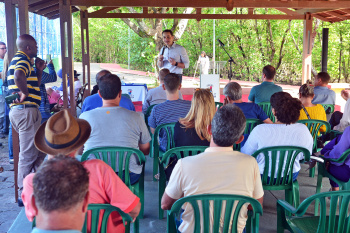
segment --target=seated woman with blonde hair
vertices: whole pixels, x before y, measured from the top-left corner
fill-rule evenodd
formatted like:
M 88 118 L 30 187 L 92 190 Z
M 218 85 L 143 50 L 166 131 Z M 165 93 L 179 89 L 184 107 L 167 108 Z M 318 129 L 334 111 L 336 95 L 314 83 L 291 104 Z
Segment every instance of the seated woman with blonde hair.
M 209 146 L 211 136 L 208 132 L 207 128 L 210 124 L 215 114 L 216 110 L 214 99 L 212 93 L 207 89 L 199 89 L 195 91 L 191 104 L 191 107 L 186 117 L 180 119 L 175 125 L 174 131 L 174 135 L 175 147 L 188 146 Z
M 304 84 L 300 87 L 299 92 L 299 100 L 300 100 L 302 104 L 302 108 L 300 111 L 300 115 L 299 120 L 305 120 L 309 119 L 327 121 L 326 113 L 322 105 L 320 104 L 312 104 L 312 101 L 315 95 L 314 94 L 314 87 L 308 85 L 308 84 Z M 320 127 L 320 132 L 325 132 L 326 130 L 326 126 L 324 125 Z

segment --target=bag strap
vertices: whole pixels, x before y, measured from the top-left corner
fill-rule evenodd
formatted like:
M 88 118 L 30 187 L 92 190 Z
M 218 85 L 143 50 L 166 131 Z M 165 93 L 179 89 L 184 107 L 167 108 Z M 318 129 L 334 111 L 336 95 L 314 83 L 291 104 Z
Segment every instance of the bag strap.
M 311 118 L 306 109 L 302 104 L 302 107 L 309 120 L 311 119 Z

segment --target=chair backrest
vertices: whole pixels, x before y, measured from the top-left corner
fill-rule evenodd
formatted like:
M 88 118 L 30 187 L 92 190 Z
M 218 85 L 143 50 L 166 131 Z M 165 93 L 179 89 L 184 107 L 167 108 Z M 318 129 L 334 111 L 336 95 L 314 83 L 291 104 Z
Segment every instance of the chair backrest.
M 294 162 L 295 162 L 297 156 L 301 153 L 305 156 L 305 161 L 310 161 L 310 152 L 305 148 L 293 146 L 277 146 L 273 147 L 268 147 L 257 150 L 252 156 L 256 158 L 260 154 L 264 155 L 265 163 L 264 171 L 262 177 L 262 182 L 264 189 L 268 186 L 272 186 L 268 189 L 274 190 L 286 189 L 291 187 L 292 183 Z M 273 186 L 276 188 L 271 187 Z
M 81 106 L 83 102 L 84 98 L 84 94 L 86 89 L 89 84 L 90 83 L 85 83 L 79 90 L 76 96 L 76 106 L 80 108 L 81 108 Z
M 127 214 L 118 208 L 109 204 L 89 204 L 88 207 L 88 212 L 86 213 L 85 220 L 82 231 L 82 233 L 87 233 L 89 228 L 89 233 L 107 233 L 107 224 L 110 214 L 115 211 L 119 213 L 119 214 L 122 218 L 123 224 L 125 228 L 125 233 L 129 233 L 130 231 L 130 223 L 131 223 L 133 219 Z M 36 227 L 36 219 L 35 217 L 32 223 L 32 228 Z M 90 227 L 88 227 L 88 222 L 90 225 Z M 102 219 L 101 223 L 100 219 Z
M 317 232 L 340 233 L 346 232 L 350 232 L 350 219 L 348 212 L 350 208 L 350 191 L 334 191 L 330 192 L 319 193 L 305 199 L 299 206 L 295 214 L 297 216 L 303 216 L 307 210 L 311 203 L 318 199 L 320 204 L 320 211 L 319 213 L 318 228 Z M 327 212 L 329 217 L 327 219 Z M 326 200 L 330 198 L 330 201 Z M 328 231 L 325 230 L 328 228 Z
M 246 119 L 246 125 L 244 133 L 244 137 L 245 137 L 244 141 L 246 141 L 246 137 L 248 137 L 254 128 L 258 125 L 264 123 L 261 120 L 257 119 Z M 240 151 L 241 147 L 242 147 L 241 143 L 239 144 L 234 144 L 234 150 L 239 151 Z
M 146 113 L 144 115 L 145 122 L 147 127 L 150 133 L 150 128 L 148 124 L 148 119 L 152 111 L 153 107 L 157 105 L 158 104 L 156 104 L 149 106 L 147 109 Z
M 258 104 L 263 110 L 266 114 L 271 120 L 273 122 L 275 122 L 275 117 L 272 112 L 272 110 L 271 103 L 269 102 L 262 102 L 258 103 Z
M 166 151 L 174 147 L 174 128 L 176 123 L 174 122 L 172 123 L 168 123 L 157 126 L 155 130 L 154 135 L 152 135 L 153 151 L 153 153 L 159 153 L 159 146 L 160 146 L 158 141 L 159 135 L 162 132 L 163 135 L 166 135 L 167 140 Z
M 328 114 L 334 113 L 335 107 L 333 104 L 321 104 L 323 107 L 327 115 Z
M 176 147 L 166 151 L 161 159 L 161 164 L 165 165 L 169 164 L 169 159 L 170 161 L 171 157 L 176 157 L 179 161 L 179 159 L 194 155 L 200 154 L 200 153 L 204 152 L 207 147 L 205 146 L 184 146 L 182 147 Z
M 138 160 L 141 164 L 145 164 L 145 156 L 140 150 L 132 148 L 124 147 L 97 147 L 99 148 L 94 148 L 87 151 L 83 153 L 81 160 L 82 162 L 91 159 L 98 159 L 102 160 L 110 166 L 116 172 L 118 172 L 118 175 L 124 182 L 128 187 L 131 187 L 130 182 L 129 167 L 131 156 L 137 156 Z
M 319 133 L 320 128 L 324 125 L 326 127 L 326 131 L 323 133 L 329 133 L 331 129 L 331 128 L 330 124 L 326 121 L 310 119 L 311 120 L 299 120 L 298 123 L 302 123 L 302 124 L 306 125 L 310 132 L 314 140 L 314 142 L 313 151 L 315 152 L 317 148 L 317 140 Z
M 215 102 L 215 104 L 216 110 L 217 110 L 223 106 L 223 103 L 219 102 Z
M 123 223 L 126 229 L 125 230 L 126 233 L 130 232 L 130 223 L 132 222 L 132 218 L 127 214 L 118 208 L 109 204 L 89 204 L 88 207 L 88 212 L 85 218 L 85 222 L 82 231 L 82 233 L 87 233 L 89 228 L 89 233 L 107 233 L 107 223 L 110 216 L 112 212 L 116 211 L 117 212 L 121 215 Z M 90 226 L 88 227 L 87 225 L 89 222 Z M 102 219 L 102 222 L 100 222 L 100 219 Z M 109 232 L 111 232 L 111 230 L 108 231 Z
M 247 204 L 251 204 L 253 211 L 252 218 L 253 232 L 258 232 L 259 228 L 259 215 L 262 215 L 262 206 L 257 200 L 250 197 L 238 195 L 218 194 L 203 194 L 201 195 L 187 196 L 176 201 L 169 212 L 168 221 L 168 232 L 176 232 L 175 217 L 179 212 L 185 203 L 186 203 L 192 206 L 194 217 L 194 233 L 198 233 L 202 232 L 206 233 L 213 232 L 221 232 L 225 233 L 232 232 L 237 232 L 237 224 L 239 216 L 241 210 L 246 211 L 247 209 Z M 222 226 L 222 230 L 218 230 L 221 228 Z

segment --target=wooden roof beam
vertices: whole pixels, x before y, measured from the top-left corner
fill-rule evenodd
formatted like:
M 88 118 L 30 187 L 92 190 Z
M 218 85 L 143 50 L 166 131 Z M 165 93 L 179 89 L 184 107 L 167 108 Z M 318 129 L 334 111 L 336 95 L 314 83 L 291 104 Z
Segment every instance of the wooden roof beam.
M 58 1 L 56 0 L 48 0 L 50 1 L 45 1 L 41 3 L 34 6 L 29 7 L 29 11 L 34 12 L 36 12 L 42 9 L 47 8 L 54 5 L 58 5 Z
M 59 14 L 59 9 L 56 10 L 58 11 L 54 11 L 45 15 L 45 17 L 49 18 L 55 15 Z
M 57 11 L 59 8 L 59 4 L 52 6 L 42 10 L 37 11 L 37 14 L 44 15 L 45 15 L 54 11 Z
M 35 4 L 39 2 L 45 2 L 45 0 L 28 0 L 28 4 L 30 5 Z
M 103 6 L 136 7 L 181 7 L 204 8 L 226 8 L 227 0 L 191 0 L 193 1 L 185 0 L 168 1 L 160 0 L 134 0 L 130 1 L 120 0 L 98 0 L 100 1 L 92 0 L 71 0 L 71 5 L 84 6 Z M 325 9 L 350 8 L 350 1 L 345 0 L 333 1 L 290 1 L 270 0 L 272 1 L 261 0 L 253 1 L 235 0 L 232 5 L 236 8 L 305 8 L 316 9 L 314 8 Z
M 350 9 L 339 9 L 339 11 L 341 11 L 347 14 L 350 14 Z
M 333 23 L 332 18 L 328 18 L 321 16 L 317 14 L 312 14 L 312 16 L 321 20 L 324 21 Z
M 252 15 L 244 14 L 167 14 L 169 13 L 163 14 L 159 13 L 155 14 L 154 13 L 150 14 L 140 13 L 115 13 L 99 14 L 95 14 L 89 13 L 88 16 L 90 18 L 151 18 L 184 19 L 255 19 L 288 20 L 304 20 L 305 16 L 303 15 L 296 16 L 282 15 L 270 15 L 256 14 Z
M 95 15 L 101 15 L 106 14 L 110 11 L 114 10 L 115 9 L 119 7 L 105 7 L 101 9 L 93 12 L 89 13 L 89 17 L 93 17 Z
M 289 10 L 291 9 L 281 8 L 275 8 L 281 12 L 286 13 L 284 14 L 295 16 L 295 15 L 299 15 L 301 14 L 295 11 Z
M 333 16 L 342 19 L 340 20 L 345 20 L 350 19 L 348 17 L 344 16 L 332 11 L 328 11 L 330 12 L 325 12 L 325 13 Z

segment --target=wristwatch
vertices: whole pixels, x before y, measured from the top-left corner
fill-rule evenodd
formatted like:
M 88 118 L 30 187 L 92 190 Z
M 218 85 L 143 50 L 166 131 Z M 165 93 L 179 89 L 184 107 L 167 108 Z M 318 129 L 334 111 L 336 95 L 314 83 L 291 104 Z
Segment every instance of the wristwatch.
M 178 66 L 178 62 L 177 63 L 176 61 L 175 66 Z

